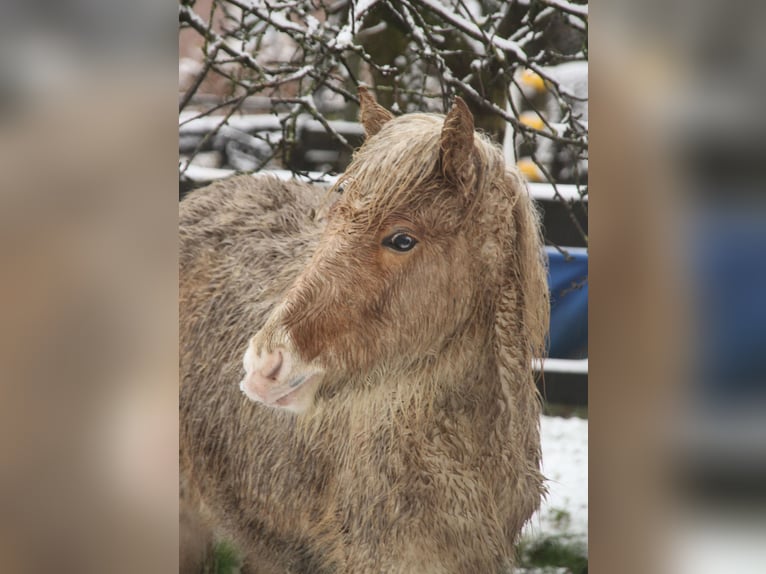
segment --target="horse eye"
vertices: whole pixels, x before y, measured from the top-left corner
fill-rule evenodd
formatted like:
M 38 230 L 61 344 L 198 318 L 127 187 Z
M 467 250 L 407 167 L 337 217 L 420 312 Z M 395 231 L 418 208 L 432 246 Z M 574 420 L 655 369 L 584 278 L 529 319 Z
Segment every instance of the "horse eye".
M 383 245 L 393 249 L 394 251 L 405 252 L 410 250 L 417 244 L 417 240 L 408 234 L 401 232 L 399 232 L 387 237 L 383 241 Z

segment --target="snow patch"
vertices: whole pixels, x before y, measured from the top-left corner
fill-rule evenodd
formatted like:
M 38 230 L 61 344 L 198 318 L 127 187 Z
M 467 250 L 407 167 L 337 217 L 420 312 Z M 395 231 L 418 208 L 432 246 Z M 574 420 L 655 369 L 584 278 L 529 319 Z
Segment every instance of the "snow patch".
M 334 44 L 336 48 L 341 49 L 347 48 L 353 45 L 353 36 L 349 27 L 346 26 L 340 30 L 335 40 Z
M 314 36 L 321 26 L 320 22 L 315 17 L 311 15 L 306 15 L 305 20 L 307 25 L 306 34 L 310 37 Z
M 588 421 L 584 419 L 543 416 L 541 422 L 542 468 L 547 481 L 548 494 L 537 513 L 533 516 L 524 531 L 523 536 L 533 539 L 548 536 L 563 536 L 582 541 L 587 541 L 588 515 Z

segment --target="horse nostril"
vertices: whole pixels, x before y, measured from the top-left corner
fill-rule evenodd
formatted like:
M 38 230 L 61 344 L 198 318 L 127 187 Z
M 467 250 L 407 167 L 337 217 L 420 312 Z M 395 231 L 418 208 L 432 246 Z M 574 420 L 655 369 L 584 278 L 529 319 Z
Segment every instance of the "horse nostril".
M 264 359 L 264 365 L 261 371 L 262 376 L 265 378 L 276 380 L 283 363 L 283 357 L 281 351 L 278 350 L 268 355 Z

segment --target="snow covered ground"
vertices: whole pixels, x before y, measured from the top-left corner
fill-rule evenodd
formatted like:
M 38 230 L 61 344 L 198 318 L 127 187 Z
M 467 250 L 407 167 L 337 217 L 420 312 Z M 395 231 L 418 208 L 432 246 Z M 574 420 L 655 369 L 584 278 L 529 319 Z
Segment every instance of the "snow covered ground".
M 541 423 L 542 462 L 543 472 L 547 479 L 548 495 L 537 514 L 531 520 L 524 531 L 524 537 L 532 539 L 551 536 L 564 537 L 573 541 L 587 542 L 588 512 L 588 425 L 587 419 L 553 417 L 543 416 Z
M 542 464 L 543 472 L 547 479 L 548 494 L 539 511 L 532 518 L 524 530 L 520 543 L 516 573 L 521 574 L 580 574 L 587 571 L 588 482 L 588 420 L 579 418 L 545 417 L 541 421 Z

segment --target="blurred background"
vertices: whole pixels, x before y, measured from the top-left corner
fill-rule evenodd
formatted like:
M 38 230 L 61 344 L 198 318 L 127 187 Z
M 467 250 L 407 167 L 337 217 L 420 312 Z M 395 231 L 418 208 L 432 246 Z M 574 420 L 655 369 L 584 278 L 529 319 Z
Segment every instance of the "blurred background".
M 587 523 L 552 516 L 550 528 L 587 529 L 587 563 L 569 561 L 569 571 L 618 572 L 761 572 L 766 561 L 766 409 L 764 405 L 766 257 L 765 157 L 766 43 L 761 32 L 766 6 L 750 0 L 581 3 L 561 0 L 491 2 L 180 2 L 5 2 L 0 20 L 0 228 L 3 277 L 0 504 L 0 567 L 4 572 L 175 571 L 177 559 L 177 374 L 176 217 L 178 196 L 223 174 L 264 169 L 294 171 L 324 182 L 342 170 L 355 144 L 356 82 L 370 84 L 379 100 L 399 113 L 417 110 L 443 111 L 455 94 L 465 98 L 478 120 L 527 176 L 544 215 L 549 253 L 568 262 L 587 252 L 587 283 L 577 278 L 564 294 L 592 294 L 587 331 L 545 362 L 586 360 L 567 385 L 554 383 L 554 369 L 545 375 L 545 392 L 586 383 L 587 412 L 576 404 L 555 415 L 586 414 L 587 472 Z M 582 432 L 561 424 L 543 431 L 549 461 L 583 448 Z
M 760 110 L 766 94 L 766 42 L 758 27 L 766 15 L 764 3 L 741 1 L 732 3 L 671 1 L 639 3 L 617 2 L 595 9 L 592 28 L 591 109 L 594 113 L 591 151 L 597 159 L 590 183 L 598 193 L 591 216 L 591 356 L 591 529 L 592 567 L 597 572 L 612 562 L 629 565 L 632 572 L 762 572 L 766 550 L 760 542 L 766 533 L 766 365 L 763 354 L 766 349 L 766 259 L 762 254 L 766 244 L 766 123 Z

